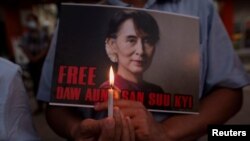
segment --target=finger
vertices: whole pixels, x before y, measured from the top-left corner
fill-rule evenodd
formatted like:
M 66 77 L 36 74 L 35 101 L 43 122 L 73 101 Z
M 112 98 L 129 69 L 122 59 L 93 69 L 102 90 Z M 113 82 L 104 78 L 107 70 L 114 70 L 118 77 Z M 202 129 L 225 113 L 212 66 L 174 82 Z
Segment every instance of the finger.
M 123 127 L 121 141 L 130 141 L 130 134 L 129 127 L 128 123 L 124 117 L 123 113 L 121 111 L 120 114 L 121 112 L 121 116 Z
M 148 125 L 149 125 L 148 121 L 146 117 L 140 118 L 134 117 L 136 118 L 130 118 L 131 122 L 133 126 L 136 131 L 139 129 L 147 129 Z
M 138 117 L 143 117 L 148 114 L 146 113 L 148 112 L 147 109 L 143 108 L 137 108 L 129 107 L 127 108 L 120 108 L 120 111 L 124 114 L 125 118 L 127 116 L 131 118 Z
M 143 109 L 141 108 L 137 109 L 127 108 L 123 108 L 125 109 L 120 109 L 120 110 L 124 115 L 125 117 L 129 117 L 132 123 L 133 127 L 137 130 L 139 128 L 143 128 L 147 127 L 149 121 L 147 120 L 151 119 L 151 115 L 150 114 L 147 110 L 148 109 Z
M 107 117 L 107 118 L 103 120 L 101 135 L 100 134 L 99 139 L 98 141 L 113 141 L 115 134 L 115 122 L 113 118 L 111 117 Z
M 130 117 L 126 117 L 126 119 L 128 127 L 130 137 L 130 141 L 135 141 L 135 129 L 134 128 L 131 120 Z
M 101 130 L 101 122 L 97 120 L 90 119 L 86 119 L 82 121 L 80 126 L 80 130 L 82 130 L 79 132 L 83 133 L 81 134 L 87 137 L 88 136 L 92 136 L 100 134 Z
M 123 127 L 122 119 L 121 114 L 121 113 L 118 107 L 116 107 L 114 108 L 114 112 L 115 126 L 115 134 L 114 141 L 120 141 L 122 133 Z

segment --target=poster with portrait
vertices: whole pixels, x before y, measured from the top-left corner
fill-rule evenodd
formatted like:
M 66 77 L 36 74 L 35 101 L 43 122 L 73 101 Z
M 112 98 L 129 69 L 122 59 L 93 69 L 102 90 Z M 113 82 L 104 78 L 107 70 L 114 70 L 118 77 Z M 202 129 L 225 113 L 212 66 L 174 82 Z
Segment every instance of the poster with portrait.
M 61 7 L 61 11 L 59 19 L 59 26 L 53 74 L 50 105 L 86 107 L 93 108 L 94 103 L 107 101 L 108 97 L 108 90 L 112 88 L 120 99 L 132 100 L 142 102 L 147 109 L 152 112 L 187 113 L 197 113 L 200 88 L 200 67 L 199 32 L 199 23 L 197 17 L 188 16 L 166 12 L 109 6 L 84 4 L 74 4 L 64 3 Z M 109 72 L 111 65 L 113 69 L 115 77 L 114 84 L 110 86 L 109 79 Z

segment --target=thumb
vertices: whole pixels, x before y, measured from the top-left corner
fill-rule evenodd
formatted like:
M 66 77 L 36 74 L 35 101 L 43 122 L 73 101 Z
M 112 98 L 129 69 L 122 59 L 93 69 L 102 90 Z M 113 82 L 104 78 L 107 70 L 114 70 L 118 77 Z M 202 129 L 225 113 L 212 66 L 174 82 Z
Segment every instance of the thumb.
M 102 125 L 104 125 L 100 128 L 102 128 L 101 133 L 101 134 L 98 141 L 112 141 L 114 140 L 115 132 L 115 122 L 113 118 L 109 117 L 107 118 L 102 121 Z

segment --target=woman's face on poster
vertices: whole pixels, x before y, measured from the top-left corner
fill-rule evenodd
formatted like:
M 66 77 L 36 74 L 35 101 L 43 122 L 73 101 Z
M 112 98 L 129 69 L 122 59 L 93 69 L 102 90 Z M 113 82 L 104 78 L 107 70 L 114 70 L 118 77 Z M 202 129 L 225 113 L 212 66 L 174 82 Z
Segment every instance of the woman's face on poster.
M 155 44 L 151 42 L 148 35 L 144 32 L 135 26 L 133 21 L 132 19 L 128 19 L 122 23 L 117 33 L 117 35 L 114 44 L 114 49 L 117 55 L 118 59 L 118 67 L 119 71 L 127 71 L 134 74 L 140 74 L 142 73 L 150 66 L 155 49 Z

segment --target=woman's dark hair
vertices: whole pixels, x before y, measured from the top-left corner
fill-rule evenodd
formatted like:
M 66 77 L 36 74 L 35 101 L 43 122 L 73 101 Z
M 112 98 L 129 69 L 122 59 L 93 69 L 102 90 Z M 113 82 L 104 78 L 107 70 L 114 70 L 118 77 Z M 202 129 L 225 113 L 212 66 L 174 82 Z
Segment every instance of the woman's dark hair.
M 151 40 L 151 43 L 155 44 L 159 39 L 159 28 L 156 21 L 151 15 L 144 11 L 128 10 L 122 10 L 124 11 L 120 11 L 114 14 L 110 21 L 109 26 L 108 32 L 107 33 L 106 38 L 116 38 L 116 35 L 120 28 L 120 27 L 126 20 L 131 19 L 133 20 L 135 26 L 138 31 L 142 31 L 148 34 L 149 40 Z

